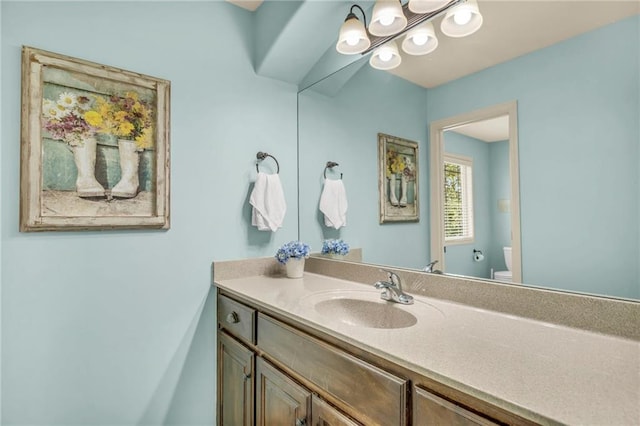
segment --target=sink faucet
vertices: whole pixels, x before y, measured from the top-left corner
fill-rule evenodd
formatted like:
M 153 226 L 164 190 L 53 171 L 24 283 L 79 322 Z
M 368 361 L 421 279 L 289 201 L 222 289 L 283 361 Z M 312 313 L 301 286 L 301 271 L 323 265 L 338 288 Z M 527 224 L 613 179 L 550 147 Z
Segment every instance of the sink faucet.
M 434 269 L 435 264 L 438 263 L 438 260 L 435 260 L 431 262 L 423 269 L 423 272 L 432 273 L 437 273 L 441 274 L 442 272 Z
M 389 281 L 377 281 L 374 285 L 375 288 L 384 290 L 381 294 L 382 299 L 402 304 L 413 304 L 414 301 L 412 296 L 404 293 L 402 289 L 400 277 L 394 272 L 384 269 L 380 269 L 380 271 L 387 273 Z

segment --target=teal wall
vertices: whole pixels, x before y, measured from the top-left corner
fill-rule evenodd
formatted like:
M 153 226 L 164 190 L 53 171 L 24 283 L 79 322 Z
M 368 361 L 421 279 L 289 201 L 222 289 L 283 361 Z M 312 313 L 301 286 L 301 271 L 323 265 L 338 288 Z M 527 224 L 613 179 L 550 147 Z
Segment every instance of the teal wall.
M 272 255 L 280 245 L 297 237 L 296 178 L 296 86 L 256 76 L 252 64 L 253 14 L 224 2 L 1 2 L 2 105 L 0 159 L 1 208 L 2 362 L 2 424 L 56 425 L 116 425 L 149 424 L 210 425 L 215 423 L 215 299 L 211 289 L 211 261 Z M 22 44 L 171 80 L 171 229 L 167 231 L 122 231 L 18 233 L 20 118 L 20 51 Z M 260 232 L 251 227 L 247 199 L 255 173 L 255 153 L 261 149 L 278 157 L 288 209 L 284 227 L 275 234 Z
M 489 195 L 491 202 L 490 208 L 492 221 L 491 227 L 492 231 L 492 243 L 488 251 L 489 261 L 489 265 L 494 271 L 503 271 L 507 270 L 504 258 L 503 246 L 511 246 L 511 188 L 509 164 L 509 141 L 503 141 L 493 142 L 489 144 L 489 160 L 490 186 L 491 190 Z M 508 202 L 509 209 L 501 211 L 498 203 L 502 200 Z
M 518 103 L 523 282 L 564 289 L 640 299 L 639 246 L 639 169 L 638 165 L 640 100 L 639 66 L 640 17 L 635 16 L 441 86 L 427 92 L 429 122 L 515 99 Z
M 300 117 L 299 122 L 300 154 L 300 220 L 301 238 L 311 245 L 312 251 L 320 251 L 323 238 L 342 238 L 353 247 L 364 247 L 364 258 L 366 262 L 418 268 L 422 268 L 429 262 L 428 191 L 427 178 L 429 174 L 427 157 L 428 151 L 426 118 L 426 89 L 420 89 L 404 80 L 366 65 L 333 97 L 311 90 L 305 91 L 299 98 Z M 378 199 L 378 157 L 377 136 L 379 132 L 418 142 L 420 159 L 419 170 L 423 184 L 419 187 L 420 222 L 379 224 Z M 329 178 L 336 178 L 338 172 L 342 172 L 348 200 L 347 226 L 337 231 L 324 226 L 323 216 L 319 211 L 319 200 L 322 189 L 323 171 L 327 161 L 337 161 L 336 174 L 327 173 Z M 381 91 L 373 89 L 381 85 L 386 89 Z
M 502 271 L 506 270 L 503 252 L 503 247 L 511 245 L 510 233 L 511 229 L 510 213 L 498 211 L 498 200 L 510 199 L 509 148 L 508 141 L 493 142 L 489 143 L 448 130 L 444 135 L 445 152 L 473 158 L 473 194 L 475 237 L 473 243 L 465 244 L 447 245 L 446 254 L 446 269 L 447 273 L 485 278 L 491 278 L 491 271 Z M 484 256 L 484 260 L 478 263 L 473 260 L 473 249 L 481 250 Z

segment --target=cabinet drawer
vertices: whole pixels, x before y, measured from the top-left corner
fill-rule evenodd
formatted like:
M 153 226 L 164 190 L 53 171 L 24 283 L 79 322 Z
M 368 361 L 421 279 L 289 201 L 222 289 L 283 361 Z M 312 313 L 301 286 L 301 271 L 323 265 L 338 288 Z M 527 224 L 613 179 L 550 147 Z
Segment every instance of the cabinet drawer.
M 407 380 L 395 376 L 321 341 L 303 334 L 263 314 L 258 314 L 258 347 L 293 373 L 315 385 L 326 393 L 350 407 L 352 412 L 356 413 L 359 420 L 368 425 L 403 425 L 407 423 L 406 412 Z
M 221 328 L 238 338 L 250 344 L 255 344 L 256 340 L 255 323 L 256 311 L 219 293 L 218 297 L 217 310 L 218 322 Z

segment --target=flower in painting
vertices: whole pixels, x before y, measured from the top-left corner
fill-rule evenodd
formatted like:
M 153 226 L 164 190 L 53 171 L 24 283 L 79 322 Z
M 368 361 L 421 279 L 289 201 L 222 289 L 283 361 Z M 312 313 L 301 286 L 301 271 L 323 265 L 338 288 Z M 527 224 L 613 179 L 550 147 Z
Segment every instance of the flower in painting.
M 86 119 L 83 115 L 82 109 L 86 104 L 90 104 L 90 100 L 88 97 L 80 96 L 70 92 L 64 92 L 59 95 L 57 100 L 45 98 L 42 105 L 43 128 L 52 138 L 64 141 L 72 146 L 82 145 L 85 139 L 94 134 L 95 128 Z
M 67 116 L 72 112 L 68 109 L 49 99 L 45 99 L 43 102 L 43 115 L 51 119 L 61 119 Z
M 57 104 L 69 110 L 73 109 L 77 104 L 77 96 L 74 94 L 70 92 L 64 92 L 59 95 L 59 98 L 57 102 Z
M 86 96 L 78 96 L 77 99 L 77 106 L 79 110 L 86 111 L 90 109 L 92 103 L 90 98 Z
M 98 112 L 91 110 L 84 113 L 84 118 L 87 122 L 90 125 L 94 127 L 99 127 L 102 125 L 103 119 L 101 115 Z
M 284 264 L 291 258 L 300 259 L 309 257 L 310 247 L 305 243 L 298 241 L 292 241 L 281 246 L 276 253 L 275 257 L 279 263 Z
M 152 105 L 147 101 L 140 99 L 138 93 L 134 92 L 127 92 L 122 96 L 112 95 L 108 99 L 103 97 L 96 97 L 96 101 L 93 109 L 85 113 L 85 117 L 89 122 L 98 127 L 100 131 L 111 134 L 119 138 L 133 140 L 139 150 L 153 147 L 153 112 Z

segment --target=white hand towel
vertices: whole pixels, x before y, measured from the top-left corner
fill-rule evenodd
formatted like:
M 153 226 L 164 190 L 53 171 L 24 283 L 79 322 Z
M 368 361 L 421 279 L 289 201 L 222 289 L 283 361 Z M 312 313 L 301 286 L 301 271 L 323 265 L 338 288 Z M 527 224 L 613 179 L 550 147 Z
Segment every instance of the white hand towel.
M 325 215 L 325 226 L 337 229 L 346 225 L 346 214 L 348 205 L 345 187 L 342 180 L 333 180 L 325 179 L 324 184 L 323 191 L 321 195 L 319 207 L 321 212 Z
M 252 216 L 252 225 L 257 227 L 260 231 L 270 231 L 274 232 L 282 226 L 286 210 L 286 204 L 280 179 L 278 174 L 267 174 L 259 172 L 252 192 L 250 196 L 250 203 L 253 207 Z

